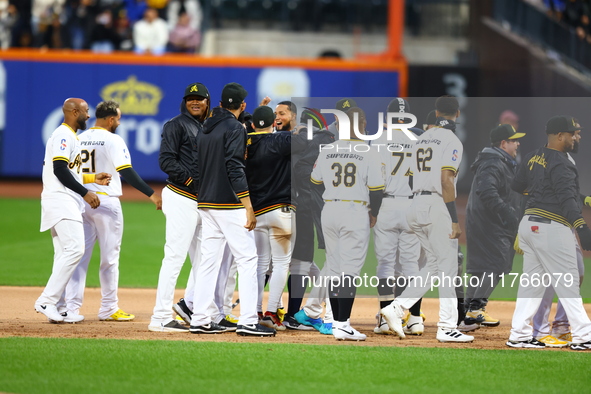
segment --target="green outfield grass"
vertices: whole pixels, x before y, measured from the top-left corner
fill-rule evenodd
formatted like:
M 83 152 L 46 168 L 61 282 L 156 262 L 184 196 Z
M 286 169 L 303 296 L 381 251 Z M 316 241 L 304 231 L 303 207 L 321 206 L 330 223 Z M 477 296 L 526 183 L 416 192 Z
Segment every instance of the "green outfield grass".
M 303 345 L 270 343 L 272 339 L 264 339 L 259 343 L 200 343 L 180 341 L 151 341 L 68 339 L 0 338 L 0 391 L 20 393 L 122 393 L 126 392 L 261 393 L 278 391 L 292 393 L 378 393 L 431 392 L 472 393 L 476 391 L 525 393 L 589 392 L 590 355 L 566 351 L 446 349 Z
M 0 285 L 44 286 L 51 272 L 53 251 L 50 232 L 39 233 L 40 213 L 40 199 L 0 199 L 0 207 L 2 214 L 2 225 L 0 229 Z M 165 219 L 162 212 L 154 210 L 153 204 L 146 202 L 122 202 L 125 224 L 120 263 L 120 287 L 155 288 L 162 258 L 165 236 Z M 504 287 L 498 285 L 491 298 L 496 299 L 515 299 L 517 293 L 518 281 L 511 288 L 510 284 L 514 277 L 507 276 Z M 89 287 L 99 287 L 98 268 L 99 247 L 96 246 L 86 282 Z M 366 263 L 363 268 L 361 275 L 374 276 L 376 271 L 376 262 L 372 240 L 369 247 Z M 583 282 L 582 293 L 585 302 L 591 302 L 591 280 Z M 189 264 L 185 264 L 178 281 L 180 287 L 184 287 L 189 274 Z M 376 289 L 371 287 L 358 289 L 358 295 L 377 295 Z M 513 272 L 520 273 L 522 269 L 522 256 L 516 255 Z M 325 259 L 323 250 L 316 250 L 315 260 L 321 267 Z M 437 296 L 437 290 L 427 293 L 427 296 Z M 591 266 L 591 262 L 586 258 L 586 267 Z M 461 247 L 466 255 L 465 246 Z

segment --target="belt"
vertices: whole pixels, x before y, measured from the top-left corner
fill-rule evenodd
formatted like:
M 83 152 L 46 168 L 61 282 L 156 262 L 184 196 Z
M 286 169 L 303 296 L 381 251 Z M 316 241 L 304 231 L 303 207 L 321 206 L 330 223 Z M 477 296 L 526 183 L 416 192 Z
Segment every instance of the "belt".
M 94 192 L 97 194 L 104 195 L 108 196 L 108 194 L 104 192 Z
M 415 195 L 432 195 L 433 193 L 434 192 L 426 191 L 423 191 L 415 193 Z
M 338 199 L 335 199 L 331 200 L 325 200 L 325 202 L 348 202 L 359 203 L 363 205 L 367 205 L 368 204 L 366 201 L 358 200 L 346 200 Z
M 537 216 L 532 216 L 530 215 L 528 219 L 529 221 L 536 222 L 540 223 L 551 224 L 551 220 L 550 219 Z
M 393 195 L 385 194 L 384 193 L 383 198 L 388 198 L 397 199 L 395 198 L 402 199 L 413 199 L 414 196 L 413 195 L 407 196 L 397 196 Z

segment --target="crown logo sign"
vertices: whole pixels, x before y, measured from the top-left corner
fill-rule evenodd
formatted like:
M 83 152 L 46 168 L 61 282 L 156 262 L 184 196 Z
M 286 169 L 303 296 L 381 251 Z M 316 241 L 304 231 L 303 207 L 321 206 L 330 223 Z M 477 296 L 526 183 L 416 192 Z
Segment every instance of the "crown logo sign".
M 135 75 L 130 75 L 126 81 L 119 81 L 107 85 L 101 90 L 100 95 L 103 100 L 113 100 L 119 103 L 121 111 L 123 115 L 154 115 L 158 114 L 159 104 L 163 96 L 161 89 L 155 85 L 145 82 L 138 81 Z

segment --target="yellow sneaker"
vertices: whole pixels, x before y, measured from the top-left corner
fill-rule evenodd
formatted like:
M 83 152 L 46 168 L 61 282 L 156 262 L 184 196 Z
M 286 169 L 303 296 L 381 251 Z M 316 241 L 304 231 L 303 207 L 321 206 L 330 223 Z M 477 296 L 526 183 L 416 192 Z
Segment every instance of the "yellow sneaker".
M 480 324 L 484 326 L 491 327 L 495 327 L 499 325 L 500 321 L 491 317 L 484 308 L 481 309 L 471 310 L 467 312 L 464 321 L 466 325 L 473 324 Z
M 236 324 L 238 323 L 238 318 L 235 316 L 231 314 L 227 314 L 229 315 L 226 315 L 225 319 L 230 322 Z
M 278 311 L 276 312 L 277 316 L 281 322 L 283 322 L 285 314 L 286 314 L 286 310 L 282 307 L 276 310 Z
M 105 319 L 101 319 L 107 321 L 130 321 L 134 319 L 136 315 L 126 313 L 120 309 L 117 311 L 109 317 Z
M 566 341 L 560 340 L 550 335 L 545 336 L 540 338 L 536 338 L 541 342 L 543 343 L 548 347 L 552 347 L 559 348 L 568 346 L 569 343 Z
M 407 311 L 406 315 L 405 316 L 402 320 L 402 323 L 403 327 L 406 326 L 411 315 L 410 311 Z M 422 310 L 420 310 L 420 317 L 422 318 L 423 322 L 426 320 L 426 317 Z
M 564 341 L 568 343 L 572 343 L 572 334 L 569 332 L 558 335 L 556 334 L 555 333 L 557 339 L 561 341 Z

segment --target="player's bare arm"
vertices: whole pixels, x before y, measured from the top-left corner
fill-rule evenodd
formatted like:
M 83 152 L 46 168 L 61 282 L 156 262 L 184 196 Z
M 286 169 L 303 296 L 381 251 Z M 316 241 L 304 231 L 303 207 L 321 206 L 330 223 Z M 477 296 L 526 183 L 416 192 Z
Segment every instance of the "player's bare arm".
M 441 170 L 442 194 L 443 199 L 447 206 L 449 202 L 452 203 L 454 211 L 455 209 L 455 184 L 454 182 L 456 173 L 453 170 Z M 452 217 L 452 226 L 450 236 L 449 234 L 450 239 L 457 239 L 461 236 L 462 231 L 457 221 L 457 217 L 455 218 Z
M 251 201 L 249 196 L 240 199 L 241 203 L 245 207 L 246 211 L 246 217 L 247 221 L 245 226 L 243 227 L 251 231 L 256 227 L 256 216 L 255 216 Z
M 161 195 L 155 192 L 149 198 L 156 206 L 156 210 L 162 210 L 162 200 Z

